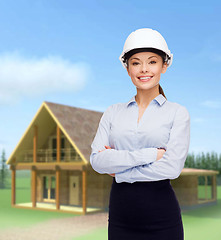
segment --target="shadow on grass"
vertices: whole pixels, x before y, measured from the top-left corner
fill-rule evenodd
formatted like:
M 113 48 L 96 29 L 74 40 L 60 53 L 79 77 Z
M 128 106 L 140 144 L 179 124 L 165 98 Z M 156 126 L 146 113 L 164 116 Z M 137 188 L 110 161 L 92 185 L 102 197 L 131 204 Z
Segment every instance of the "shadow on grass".
M 193 210 L 190 210 L 182 213 L 182 216 L 188 216 L 200 218 L 220 219 L 221 219 L 221 199 L 218 199 L 216 205 L 204 207 Z

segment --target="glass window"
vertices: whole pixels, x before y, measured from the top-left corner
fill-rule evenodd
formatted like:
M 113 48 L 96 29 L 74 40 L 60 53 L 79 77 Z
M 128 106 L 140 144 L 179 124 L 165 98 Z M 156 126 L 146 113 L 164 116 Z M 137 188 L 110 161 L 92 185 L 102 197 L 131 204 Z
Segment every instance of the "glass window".
M 50 200 L 51 199 L 55 199 L 56 189 L 56 177 L 54 176 L 44 176 L 43 179 L 43 198 L 46 199 Z
M 49 177 L 45 176 L 43 178 L 43 198 L 48 199 L 48 178 Z

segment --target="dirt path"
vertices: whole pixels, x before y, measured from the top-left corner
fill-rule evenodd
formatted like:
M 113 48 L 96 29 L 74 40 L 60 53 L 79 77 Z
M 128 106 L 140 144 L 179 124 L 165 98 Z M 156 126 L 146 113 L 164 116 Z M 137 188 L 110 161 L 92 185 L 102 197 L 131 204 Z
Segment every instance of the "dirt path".
M 108 221 L 108 213 L 100 213 L 96 214 L 83 216 L 78 216 L 71 218 L 54 219 L 43 223 L 36 224 L 33 226 L 25 229 L 23 228 L 13 228 L 6 230 L 0 230 L 0 240 L 40 240 L 38 239 L 45 240 L 69 240 L 75 237 L 86 234 L 97 228 L 107 227 Z

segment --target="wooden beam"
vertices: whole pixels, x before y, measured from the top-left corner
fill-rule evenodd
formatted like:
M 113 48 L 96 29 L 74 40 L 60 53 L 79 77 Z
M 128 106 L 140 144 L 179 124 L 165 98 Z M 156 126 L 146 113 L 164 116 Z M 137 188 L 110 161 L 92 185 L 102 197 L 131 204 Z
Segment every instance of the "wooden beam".
M 79 165 L 71 164 L 73 165 L 69 164 L 64 164 L 66 163 L 60 165 L 59 163 L 59 165 L 60 169 L 63 170 L 75 170 L 82 171 L 83 167 L 84 166 Z
M 34 131 L 33 146 L 33 162 L 36 163 L 37 161 L 37 148 L 38 134 L 38 129 L 37 125 L 34 125 Z
M 59 210 L 60 208 L 60 170 L 57 166 L 56 171 L 56 191 L 55 189 L 56 193 L 56 209 Z
M 26 170 L 31 170 L 33 166 L 37 169 L 35 170 L 51 170 L 55 171 L 56 170 L 56 166 L 59 166 L 60 170 L 77 170 L 82 171 L 83 167 L 84 169 L 85 167 L 86 166 L 81 163 L 76 162 L 61 162 L 58 164 L 54 162 L 50 162 L 52 163 L 18 163 L 16 165 L 16 169 L 19 170 L 23 170 L 28 169 Z
M 31 172 L 32 166 L 30 165 L 19 165 L 21 164 L 17 165 L 16 163 L 16 169 L 19 170 L 30 170 Z
M 205 176 L 205 198 L 207 201 L 208 197 L 208 193 L 207 189 L 208 185 L 208 178 L 209 177 Z
M 212 176 L 212 199 L 217 200 L 217 189 L 216 180 L 216 176 Z
M 16 204 L 16 171 L 15 167 L 12 167 L 11 165 L 11 172 L 12 170 L 11 179 L 11 204 L 14 205 Z
M 61 150 L 61 131 L 58 125 L 57 126 L 57 155 L 56 153 L 57 158 L 57 162 L 60 162 Z
M 32 201 L 32 207 L 35 208 L 36 206 L 36 169 L 34 168 L 33 167 L 31 172 L 32 176 L 32 182 L 31 187 Z
M 212 170 L 200 169 L 192 169 L 184 168 L 181 173 L 180 176 L 188 176 L 192 175 L 203 176 L 218 175 L 219 173 L 219 171 Z
M 47 165 L 45 166 L 41 165 L 37 165 L 36 168 L 38 170 L 50 170 L 55 171 L 56 167 L 55 165 Z
M 87 200 L 86 202 L 87 198 L 87 183 L 86 174 L 86 170 L 83 170 L 82 173 L 82 202 L 83 214 L 86 214 L 87 206 Z

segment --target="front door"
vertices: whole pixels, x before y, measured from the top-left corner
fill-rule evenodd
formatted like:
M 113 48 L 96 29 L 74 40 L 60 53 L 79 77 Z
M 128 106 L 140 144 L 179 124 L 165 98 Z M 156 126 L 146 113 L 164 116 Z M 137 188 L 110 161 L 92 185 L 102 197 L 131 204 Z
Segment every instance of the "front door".
M 70 176 L 69 185 L 69 199 L 70 205 L 79 205 L 79 177 L 77 176 Z
M 46 175 L 48 176 L 43 176 L 43 197 L 44 201 L 50 202 L 54 202 L 55 200 L 55 194 L 56 180 L 55 176 L 51 175 Z

